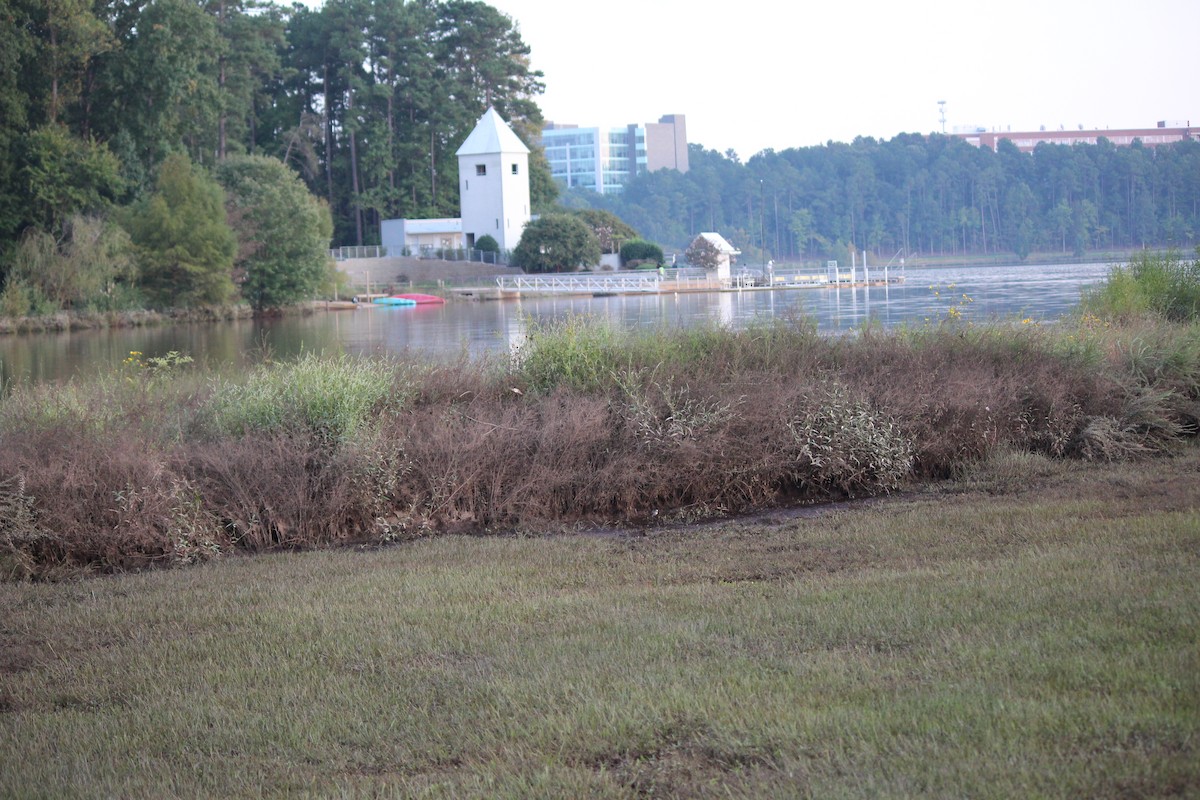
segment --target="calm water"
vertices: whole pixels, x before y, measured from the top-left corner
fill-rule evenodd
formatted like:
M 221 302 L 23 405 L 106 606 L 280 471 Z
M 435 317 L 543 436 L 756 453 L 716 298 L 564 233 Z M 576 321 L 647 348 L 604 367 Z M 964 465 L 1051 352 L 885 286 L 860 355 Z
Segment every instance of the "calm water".
M 761 316 L 805 315 L 817 320 L 819 331 L 833 333 L 853 330 L 869 319 L 885 326 L 944 319 L 953 306 L 968 320 L 1019 317 L 1051 322 L 1077 305 L 1083 287 L 1102 281 L 1108 271 L 1107 264 L 1092 265 L 909 269 L 904 285 L 853 289 L 818 289 L 590 298 L 542 298 L 517 301 L 449 303 L 443 306 L 342 311 L 272 320 L 0 337 L 0 387 L 15 381 L 58 380 L 89 371 L 113 369 L 133 350 L 153 357 L 175 350 L 219 367 L 256 362 L 267 351 L 277 360 L 303 352 L 345 352 L 354 354 L 409 351 L 432 357 L 509 350 L 520 343 L 531 320 L 541 322 L 571 314 L 604 317 L 628 326 L 684 326 L 712 320 L 736 329 Z

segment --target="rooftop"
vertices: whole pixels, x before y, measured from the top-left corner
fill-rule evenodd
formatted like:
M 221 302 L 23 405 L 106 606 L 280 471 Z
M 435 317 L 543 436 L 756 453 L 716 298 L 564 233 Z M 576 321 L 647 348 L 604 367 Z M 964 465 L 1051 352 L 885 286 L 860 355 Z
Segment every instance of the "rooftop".
M 489 107 L 471 133 L 456 152 L 457 156 L 483 155 L 501 153 L 530 153 L 528 148 L 493 108 Z

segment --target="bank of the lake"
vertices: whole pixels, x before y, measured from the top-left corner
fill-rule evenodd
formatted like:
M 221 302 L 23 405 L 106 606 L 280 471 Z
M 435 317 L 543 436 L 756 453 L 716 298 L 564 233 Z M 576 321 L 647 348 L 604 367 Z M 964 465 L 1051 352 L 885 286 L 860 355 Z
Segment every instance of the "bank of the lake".
M 82 312 L 62 311 L 51 314 L 13 318 L 0 316 L 0 335 L 72 332 L 76 331 L 115 330 L 174 324 L 199 323 L 205 322 L 212 323 L 249 318 L 255 315 L 253 309 L 245 305 L 230 305 L 161 311 L 145 309 L 105 312 Z
M 1120 460 L 1165 454 L 1196 433 L 1200 416 L 1200 327 L 1151 319 L 1114 323 L 1081 315 L 1053 327 L 1018 321 L 976 326 L 958 319 L 890 331 L 869 326 L 850 338 L 823 336 L 808 319 L 763 319 L 739 330 L 723 325 L 638 329 L 588 318 L 567 317 L 530 329 L 512 354 L 438 361 L 412 355 L 267 357 L 243 370 L 215 370 L 186 356 L 133 354 L 114 369 L 69 383 L 17 384 L 0 401 L 0 554 L 0 568 L 37 577 L 82 570 L 121 570 L 187 563 L 239 552 L 381 542 L 460 531 L 511 531 L 693 519 L 794 504 L 884 494 L 923 480 L 950 475 L 1007 448 L 1069 459 Z

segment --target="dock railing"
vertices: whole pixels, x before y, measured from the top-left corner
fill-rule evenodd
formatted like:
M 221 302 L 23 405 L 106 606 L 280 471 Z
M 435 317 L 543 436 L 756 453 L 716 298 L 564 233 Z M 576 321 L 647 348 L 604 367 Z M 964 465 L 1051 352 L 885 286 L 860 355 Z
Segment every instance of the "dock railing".
M 692 268 L 648 270 L 590 273 L 554 273 L 531 275 L 499 276 L 495 280 L 501 292 L 508 293 L 530 292 L 535 293 L 585 294 L 652 293 L 701 289 L 709 280 L 704 270 Z

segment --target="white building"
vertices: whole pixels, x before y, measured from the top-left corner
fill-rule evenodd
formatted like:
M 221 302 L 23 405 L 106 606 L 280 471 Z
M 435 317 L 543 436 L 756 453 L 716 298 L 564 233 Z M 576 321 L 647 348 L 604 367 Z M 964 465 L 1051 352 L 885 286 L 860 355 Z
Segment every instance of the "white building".
M 497 241 L 502 251 L 516 248 L 524 227 L 531 219 L 528 168 L 529 150 L 493 108 L 489 108 L 457 151 L 459 166 L 460 218 L 384 220 L 381 225 L 381 243 L 393 256 L 406 250 L 413 254 L 424 248 L 474 249 L 476 242 L 488 234 Z
M 717 232 L 701 232 L 697 238 L 705 240 L 713 246 L 718 254 L 716 268 L 712 273 L 715 278 L 723 282 L 731 280 L 731 266 L 733 259 L 742 253 Z
M 414 253 L 422 249 L 460 249 L 462 245 L 462 222 L 460 218 L 442 218 L 438 219 L 395 219 L 383 220 L 381 224 L 381 242 L 394 254 L 401 252 L 405 248 Z
M 493 108 L 489 108 L 456 153 L 459 162 L 460 206 L 466 248 L 473 249 L 476 241 L 489 234 L 499 243 L 501 250 L 510 250 L 515 247 L 530 216 L 530 197 L 528 173 L 529 150 Z

